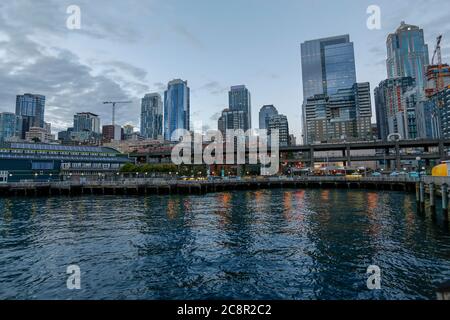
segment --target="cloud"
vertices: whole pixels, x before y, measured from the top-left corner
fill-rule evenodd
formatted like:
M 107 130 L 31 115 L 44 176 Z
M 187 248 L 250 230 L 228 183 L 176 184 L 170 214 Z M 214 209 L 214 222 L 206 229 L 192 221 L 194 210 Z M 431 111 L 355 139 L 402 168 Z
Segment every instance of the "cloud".
M 227 92 L 228 91 L 228 87 L 222 85 L 217 81 L 211 81 L 207 83 L 199 88 L 199 90 L 205 90 L 214 95 L 221 95 Z
M 198 49 L 204 49 L 204 46 L 201 40 L 198 38 L 186 28 L 181 25 L 177 24 L 173 26 L 172 25 L 172 30 L 178 35 L 185 39 L 190 45 Z
M 103 124 L 111 123 L 111 109 L 101 103 L 107 100 L 133 100 L 132 104 L 118 107 L 116 118 L 119 124 L 129 122 L 135 125 L 138 121 L 140 98 L 149 89 L 143 81 L 147 75 L 145 71 L 123 62 L 113 61 L 107 64 L 110 68 L 102 72 L 94 72 L 91 66 L 81 62 L 79 57 L 71 51 L 53 46 L 49 47 L 33 39 L 32 32 L 28 32 L 28 27 L 20 25 L 17 21 L 12 22 L 2 13 L 0 20 L 0 27 L 2 34 L 0 45 L 0 98 L 3 103 L 1 111 L 15 112 L 15 98 L 16 94 L 31 93 L 42 94 L 46 96 L 46 109 L 45 120 L 52 123 L 53 131 L 62 130 L 72 125 L 73 115 L 78 112 L 89 111 L 99 114 Z M 45 19 L 33 18 L 54 2 L 50 1 L 38 6 L 32 15 L 26 15 L 33 20 L 31 26 L 40 29 L 48 29 Z M 22 1 L 21 9 L 27 9 L 30 1 Z M 7 9 L 11 11 L 11 5 L 7 4 Z M 2 9 L 6 7 L 2 3 Z M 36 25 L 33 19 L 37 19 Z

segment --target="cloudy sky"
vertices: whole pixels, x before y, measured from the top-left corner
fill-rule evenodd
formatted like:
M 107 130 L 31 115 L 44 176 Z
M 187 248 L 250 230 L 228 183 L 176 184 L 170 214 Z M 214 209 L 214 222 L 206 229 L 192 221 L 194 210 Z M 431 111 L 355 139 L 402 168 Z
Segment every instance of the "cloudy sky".
M 72 125 L 73 113 L 85 111 L 99 113 L 103 125 L 111 122 L 111 110 L 101 104 L 105 100 L 132 100 L 133 104 L 120 107 L 117 116 L 119 124 L 130 123 L 139 127 L 140 100 L 145 93 L 163 91 L 168 81 L 177 78 L 187 80 L 191 89 L 191 111 L 193 120 L 211 128 L 216 128 L 218 113 L 227 106 L 227 90 L 231 85 L 246 84 L 252 94 L 253 123 L 257 124 L 258 110 L 265 104 L 274 104 L 280 112 L 287 115 L 294 134 L 300 138 L 302 89 L 300 59 L 300 43 L 312 39 L 348 33 L 355 44 L 358 82 L 370 81 L 372 88 L 386 77 L 385 58 L 386 54 L 385 41 L 387 34 L 394 31 L 402 20 L 423 27 L 431 52 L 439 32 L 444 35 L 444 59 L 450 61 L 450 2 L 446 0 L 369 0 L 277 0 L 94 0 L 13 0 L 0 2 L 0 111 L 14 111 L 15 95 L 27 92 L 43 94 L 47 97 L 46 121 L 51 122 L 55 132 Z M 368 5 L 378 5 L 381 9 L 382 30 L 369 30 L 366 26 Z M 68 5 L 78 5 L 81 10 L 81 30 L 69 30 L 66 26 Z

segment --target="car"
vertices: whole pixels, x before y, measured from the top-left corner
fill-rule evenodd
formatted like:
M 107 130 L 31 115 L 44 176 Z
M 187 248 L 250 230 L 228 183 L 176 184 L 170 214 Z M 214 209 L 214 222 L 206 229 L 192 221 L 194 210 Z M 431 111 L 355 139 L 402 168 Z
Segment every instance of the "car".
M 380 177 L 383 175 L 379 172 L 373 172 L 372 175 L 372 177 Z
M 398 172 L 395 171 L 391 173 L 390 176 L 392 177 L 396 177 L 400 175 Z

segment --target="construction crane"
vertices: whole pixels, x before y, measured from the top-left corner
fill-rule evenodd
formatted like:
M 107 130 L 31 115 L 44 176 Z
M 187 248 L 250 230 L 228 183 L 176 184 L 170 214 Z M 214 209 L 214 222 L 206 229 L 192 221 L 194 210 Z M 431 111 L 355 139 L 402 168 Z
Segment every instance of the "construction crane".
M 437 43 L 433 56 L 432 61 L 432 65 L 435 65 L 435 59 L 437 56 L 438 60 L 437 63 L 438 65 L 442 65 L 441 47 L 442 35 L 439 35 L 437 38 Z
M 113 102 L 106 101 L 108 102 L 103 102 L 103 104 L 108 104 L 112 105 L 112 125 L 115 125 L 115 118 L 116 104 L 129 104 L 133 102 L 131 101 L 111 101 Z

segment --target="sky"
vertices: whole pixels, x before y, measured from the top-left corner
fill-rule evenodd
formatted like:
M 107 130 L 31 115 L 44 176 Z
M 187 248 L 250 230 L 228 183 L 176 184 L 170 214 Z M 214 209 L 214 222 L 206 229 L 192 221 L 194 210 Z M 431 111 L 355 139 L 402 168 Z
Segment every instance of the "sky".
M 222 110 L 227 107 L 229 86 L 245 84 L 252 94 L 252 123 L 257 128 L 259 110 L 263 105 L 272 104 L 283 114 L 287 115 L 291 132 L 299 139 L 301 135 L 302 80 L 301 75 L 300 44 L 304 41 L 348 33 L 355 46 L 355 56 L 358 82 L 370 82 L 372 91 L 386 76 L 386 36 L 396 30 L 402 20 L 424 28 L 426 41 L 429 45 L 431 58 L 438 34 L 444 35 L 442 48 L 444 62 L 450 62 L 450 2 L 446 0 L 341 0 L 337 1 L 323 0 L 126 0 L 17 0 L 0 2 L 0 112 L 15 112 L 15 95 L 28 92 L 46 95 L 46 121 L 51 123 L 54 133 L 72 126 L 74 113 L 91 111 L 100 115 L 102 124 L 111 124 L 111 110 L 102 101 L 131 100 L 133 104 L 118 106 L 116 121 L 120 125 L 131 124 L 139 128 L 141 98 L 147 93 L 158 92 L 162 94 L 169 81 L 180 78 L 187 81 L 191 91 L 191 118 L 197 127 L 201 126 L 205 129 L 217 129 L 217 120 Z M 369 17 L 367 9 L 372 4 L 381 8 L 381 30 L 368 30 L 366 22 Z M 66 22 L 70 15 L 66 9 L 71 5 L 77 5 L 81 11 L 81 29 L 67 29 Z

